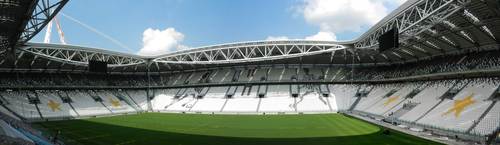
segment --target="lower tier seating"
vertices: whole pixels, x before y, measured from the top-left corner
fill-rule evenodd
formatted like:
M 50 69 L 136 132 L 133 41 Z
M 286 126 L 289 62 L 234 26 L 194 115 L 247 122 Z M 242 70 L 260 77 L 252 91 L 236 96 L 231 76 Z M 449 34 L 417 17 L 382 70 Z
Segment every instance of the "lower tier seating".
M 426 82 L 420 82 L 389 84 L 338 84 L 320 85 L 308 84 L 300 85 L 296 84 L 231 86 L 164 89 L 152 89 L 148 93 L 144 90 L 44 90 L 40 91 L 16 90 L 8 90 L 0 92 L 2 112 L 23 119 L 31 120 L 42 119 L 72 118 L 140 112 L 144 111 L 173 112 L 233 113 L 310 113 L 348 111 L 356 111 L 382 118 L 389 118 L 404 123 L 426 127 L 483 135 L 491 134 L 499 128 L 500 116 L 499 89 L 500 81 L 491 77 L 490 79 L 449 80 Z M 300 72 L 306 74 L 320 74 L 319 70 L 318 71 Z M 147 93 L 150 97 L 150 102 L 148 102 Z M 285 73 L 288 69 L 281 69 Z

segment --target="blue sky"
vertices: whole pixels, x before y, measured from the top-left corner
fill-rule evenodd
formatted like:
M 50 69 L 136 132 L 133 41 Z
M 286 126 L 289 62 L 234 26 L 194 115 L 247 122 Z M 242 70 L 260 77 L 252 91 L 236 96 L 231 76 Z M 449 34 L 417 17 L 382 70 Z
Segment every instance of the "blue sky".
M 74 18 L 117 40 L 128 48 L 123 47 L 90 30 L 62 15 L 58 16 L 67 44 L 95 47 L 116 51 L 146 55 L 156 55 L 160 53 L 166 53 L 177 50 L 224 43 L 272 39 L 291 39 L 330 40 L 349 40 L 355 38 L 402 3 L 405 0 L 70 0 L 61 12 L 66 15 Z M 51 39 L 51 43 L 59 43 L 59 39 L 54 25 Z M 32 42 L 43 42 L 45 30 L 36 35 Z

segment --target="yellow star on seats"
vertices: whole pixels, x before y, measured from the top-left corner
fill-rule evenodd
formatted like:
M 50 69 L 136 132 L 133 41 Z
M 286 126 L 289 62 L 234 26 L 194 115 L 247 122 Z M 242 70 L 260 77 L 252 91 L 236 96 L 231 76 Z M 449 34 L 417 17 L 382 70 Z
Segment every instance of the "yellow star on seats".
M 394 97 L 389 97 L 385 103 L 384 102 L 384 107 L 387 106 L 398 99 L 399 99 L 399 96 L 392 96 Z
M 121 105 L 119 101 L 115 99 L 114 99 L 111 97 L 109 97 L 109 99 L 113 107 L 119 107 Z
M 57 111 L 61 111 L 60 106 L 60 104 L 52 100 L 49 100 L 48 104 L 47 104 L 50 109 L 51 107 L 51 109 L 54 113 L 57 109 Z
M 441 115 L 444 116 L 450 114 L 448 113 L 454 112 L 455 117 L 459 117 L 461 113 L 467 106 L 471 105 L 477 101 L 474 101 L 473 98 L 473 94 L 474 96 L 473 92 L 472 94 L 461 100 L 455 100 L 453 108 L 451 108 L 446 112 Z

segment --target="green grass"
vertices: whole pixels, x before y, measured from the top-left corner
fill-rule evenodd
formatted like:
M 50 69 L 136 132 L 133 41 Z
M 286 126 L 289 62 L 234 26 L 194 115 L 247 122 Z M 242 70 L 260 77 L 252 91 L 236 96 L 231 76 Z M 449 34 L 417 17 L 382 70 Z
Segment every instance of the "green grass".
M 281 144 L 304 145 L 325 145 L 329 144 L 352 145 L 419 145 L 438 144 L 436 143 L 405 134 L 393 131 L 391 135 L 385 135 L 381 133 L 381 128 L 375 125 L 356 119 L 337 114 L 299 115 L 218 115 L 184 114 L 146 113 L 146 114 L 118 116 L 66 121 L 49 122 L 38 124 L 39 128 L 40 126 L 53 133 L 60 129 L 68 144 L 101 145 L 125 144 L 142 145 L 174 144 L 177 145 L 196 145 L 200 144 L 207 145 L 211 144 L 216 145 L 276 145 Z

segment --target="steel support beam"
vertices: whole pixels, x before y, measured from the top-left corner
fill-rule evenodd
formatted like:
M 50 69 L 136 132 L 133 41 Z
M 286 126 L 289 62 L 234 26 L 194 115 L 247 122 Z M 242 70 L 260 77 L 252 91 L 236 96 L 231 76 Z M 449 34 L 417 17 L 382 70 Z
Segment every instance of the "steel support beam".
M 47 44 L 33 43 L 29 43 L 19 49 L 23 53 L 29 53 L 33 54 L 38 57 L 47 58 L 51 60 L 56 61 L 63 63 L 76 65 L 87 66 L 89 60 L 94 60 L 103 61 L 107 62 L 109 67 L 120 67 L 138 65 L 145 63 L 146 61 L 143 57 L 137 56 L 108 51 L 91 48 L 87 48 L 83 47 L 67 45 Z
M 307 41 L 303 40 L 301 41 L 267 41 L 226 45 L 214 46 L 195 49 L 191 51 L 181 52 L 160 56 L 154 59 L 155 62 L 177 64 L 223 64 L 234 63 L 251 62 L 298 57 L 324 53 L 328 53 L 347 48 L 343 45 L 337 44 L 335 42 L 313 41 Z
M 18 44 L 23 44 L 29 41 L 30 40 L 47 25 L 50 21 L 64 6 L 69 0 L 37 0 L 36 6 L 34 8 L 30 18 L 26 24 L 24 30 L 20 35 L 18 42 Z
M 419 0 L 414 4 L 388 20 L 380 23 L 373 27 L 365 34 L 358 39 L 355 43 L 355 48 L 375 48 L 378 44 L 378 39 L 382 34 L 395 27 L 399 30 L 400 36 L 400 41 L 405 41 L 425 31 L 435 25 L 440 23 L 451 15 L 464 8 L 466 4 L 470 3 L 470 0 Z

